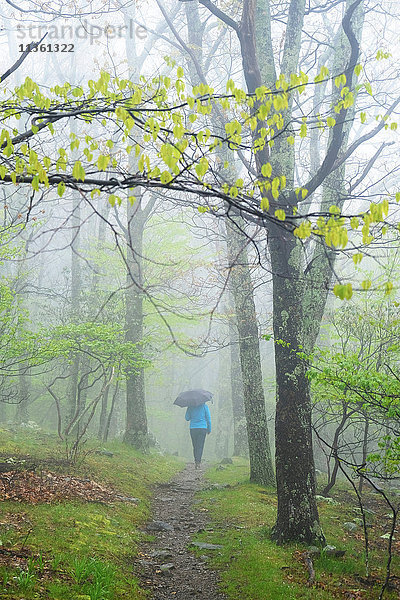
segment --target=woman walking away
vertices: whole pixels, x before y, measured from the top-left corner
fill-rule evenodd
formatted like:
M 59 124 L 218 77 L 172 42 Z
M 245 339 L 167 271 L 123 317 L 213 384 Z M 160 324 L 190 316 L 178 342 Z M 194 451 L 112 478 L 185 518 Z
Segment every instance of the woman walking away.
M 206 435 L 211 433 L 211 418 L 209 409 L 207 405 L 204 403 L 197 406 L 189 406 L 186 411 L 185 419 L 190 422 L 190 432 L 193 448 L 195 464 L 195 468 L 199 470 L 201 461 L 204 445 Z

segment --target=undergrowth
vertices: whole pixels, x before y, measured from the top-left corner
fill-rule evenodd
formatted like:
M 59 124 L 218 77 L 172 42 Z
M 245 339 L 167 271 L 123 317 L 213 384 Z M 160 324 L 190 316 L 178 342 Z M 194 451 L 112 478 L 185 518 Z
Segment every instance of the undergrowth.
M 110 443 L 105 446 L 108 454 L 97 454 L 95 443 L 81 466 L 69 467 L 64 460 L 64 450 L 54 436 L 41 433 L 31 435 L 0 431 L 2 461 L 8 456 L 22 459 L 27 464 L 33 464 L 36 470 L 45 469 L 78 477 L 85 481 L 95 481 L 129 498 L 127 501 L 103 502 L 75 500 L 67 500 L 51 503 L 41 503 L 39 498 L 35 496 L 35 504 L 7 501 L 1 502 L 0 537 L 3 551 L 0 555 L 0 598 L 32 600 L 117 600 L 121 599 L 140 600 L 145 597 L 135 577 L 133 562 L 136 556 L 139 542 L 143 537 L 141 530 L 149 516 L 152 485 L 169 479 L 183 466 L 179 461 L 159 455 L 143 455 L 120 443 Z
M 337 598 L 370 600 L 378 598 L 381 584 L 385 576 L 386 542 L 379 536 L 385 532 L 385 509 L 383 505 L 377 506 L 378 499 L 372 493 L 366 500 L 375 506 L 371 512 L 370 537 L 372 541 L 370 555 L 371 575 L 368 580 L 365 575 L 363 536 L 361 527 L 349 534 L 343 527 L 344 522 L 358 520 L 357 500 L 353 499 L 349 490 L 339 487 L 337 502 L 319 502 L 320 518 L 328 543 L 345 552 L 344 557 L 331 557 L 324 552 L 313 560 L 316 576 L 315 583 L 308 588 L 308 571 L 301 555 L 308 548 L 294 544 L 279 546 L 270 540 L 270 532 L 276 518 L 277 501 L 275 490 L 248 483 L 248 463 L 239 459 L 234 459 L 234 464 L 210 469 L 206 475 L 208 482 L 207 489 L 198 495 L 198 509 L 209 511 L 211 527 L 197 536 L 198 540 L 221 545 L 222 549 L 208 552 L 211 567 L 221 570 L 222 589 L 230 600 L 330 600 Z M 399 547 L 398 542 L 393 562 L 392 573 L 400 575 Z M 387 599 L 399 599 L 398 591 L 389 590 L 384 593 Z

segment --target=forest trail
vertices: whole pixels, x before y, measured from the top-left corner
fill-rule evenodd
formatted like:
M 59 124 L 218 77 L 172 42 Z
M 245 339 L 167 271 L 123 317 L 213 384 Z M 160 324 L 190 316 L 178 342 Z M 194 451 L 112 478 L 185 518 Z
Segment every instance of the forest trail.
M 202 469 L 195 471 L 193 464 L 188 464 L 171 482 L 157 486 L 155 490 L 153 505 L 153 520 L 149 521 L 146 531 L 155 535 L 156 540 L 143 546 L 138 561 L 138 568 L 142 587 L 152 592 L 152 600 L 188 600 L 192 598 L 200 598 L 204 600 L 222 600 L 226 598 L 218 589 L 218 574 L 207 567 L 204 559 L 196 557 L 190 550 L 193 535 L 208 526 L 207 511 L 196 510 L 194 496 L 203 486 Z M 205 554 L 218 551 L 217 549 L 204 549 Z

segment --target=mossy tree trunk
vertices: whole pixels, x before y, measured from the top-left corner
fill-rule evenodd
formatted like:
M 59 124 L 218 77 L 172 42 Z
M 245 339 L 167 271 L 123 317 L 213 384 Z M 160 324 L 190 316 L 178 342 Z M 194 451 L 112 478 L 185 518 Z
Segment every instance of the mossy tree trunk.
M 138 344 L 138 350 L 143 341 L 143 257 L 142 252 L 143 242 L 144 216 L 140 206 L 141 200 L 138 196 L 133 207 L 128 202 L 127 223 L 127 276 L 125 297 L 126 331 L 126 341 Z M 124 442 L 129 444 L 142 451 L 148 451 L 148 430 L 145 400 L 144 369 L 135 365 L 127 367 L 126 378 L 126 424 L 124 436 Z
M 315 498 L 315 471 L 312 445 L 311 406 L 309 383 L 306 374 L 307 364 L 299 354 L 302 343 L 302 329 L 303 317 L 301 300 L 302 291 L 298 271 L 301 261 L 301 246 L 292 236 L 285 238 L 279 230 L 276 235 L 270 237 L 270 253 L 273 272 L 273 325 L 275 345 L 276 386 L 277 398 L 275 426 L 276 452 L 275 456 L 278 499 L 277 521 L 273 531 L 274 538 L 280 543 L 292 540 L 310 543 L 323 540 Z
M 125 298 L 126 340 L 138 345 L 138 351 L 142 350 L 144 323 L 143 305 L 144 293 L 144 282 L 143 235 L 146 222 L 155 203 L 155 197 L 145 203 L 143 192 L 140 188 L 135 188 L 135 195 L 136 199 L 133 205 L 128 204 L 127 213 L 127 226 L 125 230 L 126 248 L 126 286 Z M 148 451 L 149 445 L 147 416 L 145 398 L 145 380 L 143 367 L 132 365 L 126 371 L 126 416 L 124 442 L 144 452 Z M 137 51 L 135 36 L 126 36 L 125 43 L 130 78 L 134 83 L 139 80 L 141 68 L 146 56 L 146 47 L 140 56 Z M 136 7 L 134 3 L 122 10 L 127 28 L 136 17 Z M 129 167 L 132 173 L 137 172 L 137 162 L 131 153 Z M 136 131 L 137 140 L 142 132 Z
M 237 229 L 238 222 L 227 222 L 227 239 L 230 274 L 230 287 L 234 302 L 238 335 L 238 342 L 243 388 L 244 409 L 246 420 L 250 465 L 250 480 L 261 485 L 275 485 L 275 478 L 272 463 L 269 441 L 262 376 L 259 342 L 259 331 L 254 300 L 254 293 L 247 256 L 246 244 L 247 240 Z
M 236 315 L 232 309 L 233 313 L 229 319 L 230 356 L 230 380 L 232 404 L 234 443 L 233 452 L 234 456 L 241 456 L 248 457 L 249 455 L 247 432 L 246 421 L 246 417 L 244 407 L 244 400 L 243 383 L 241 369 L 237 326 L 236 321 Z

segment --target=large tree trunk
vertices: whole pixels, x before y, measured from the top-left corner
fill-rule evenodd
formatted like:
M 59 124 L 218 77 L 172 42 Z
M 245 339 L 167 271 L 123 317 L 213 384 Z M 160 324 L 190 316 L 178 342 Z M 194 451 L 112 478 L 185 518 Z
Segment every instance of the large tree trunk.
M 127 228 L 126 232 L 127 254 L 127 289 L 125 294 L 126 310 L 126 341 L 138 344 L 138 351 L 142 350 L 144 321 L 143 308 L 143 234 L 145 223 L 155 202 L 155 198 L 149 201 L 144 209 L 143 204 L 143 196 L 141 188 L 136 188 L 135 193 L 136 199 L 133 205 L 128 204 L 127 213 Z M 126 421 L 124 437 L 124 441 L 142 451 L 148 451 L 149 446 L 147 417 L 145 399 L 145 380 L 143 367 L 132 366 L 127 369 L 126 380 Z M 135 36 L 126 36 L 125 43 L 128 62 L 130 79 L 136 83 L 139 79 L 142 60 L 137 53 Z M 131 21 L 136 15 L 136 8 L 134 3 L 123 11 L 125 24 L 129 27 Z M 131 153 L 129 165 L 131 172 L 137 172 L 137 161 Z M 135 132 L 140 136 L 141 132 Z
M 136 203 L 132 206 L 128 203 L 127 244 L 127 287 L 125 295 L 126 309 L 126 341 L 137 344 L 140 351 L 143 340 L 143 258 L 142 254 L 144 219 L 140 204 L 142 199 L 137 195 Z M 148 431 L 145 401 L 144 368 L 132 365 L 127 368 L 126 381 L 126 425 L 124 437 L 124 442 L 129 444 L 142 451 L 148 451 Z
M 273 325 L 274 331 L 277 398 L 275 429 L 276 449 L 275 457 L 278 498 L 278 506 L 277 521 L 272 534 L 279 544 L 293 539 L 307 544 L 325 540 L 320 527 L 315 497 L 315 472 L 312 447 L 311 406 L 309 382 L 306 376 L 306 363 L 299 353 L 301 347 L 302 323 L 301 289 L 298 274 L 301 261 L 301 245 L 291 236 L 286 239 L 280 230 L 270 238 L 270 252 L 273 275 Z

